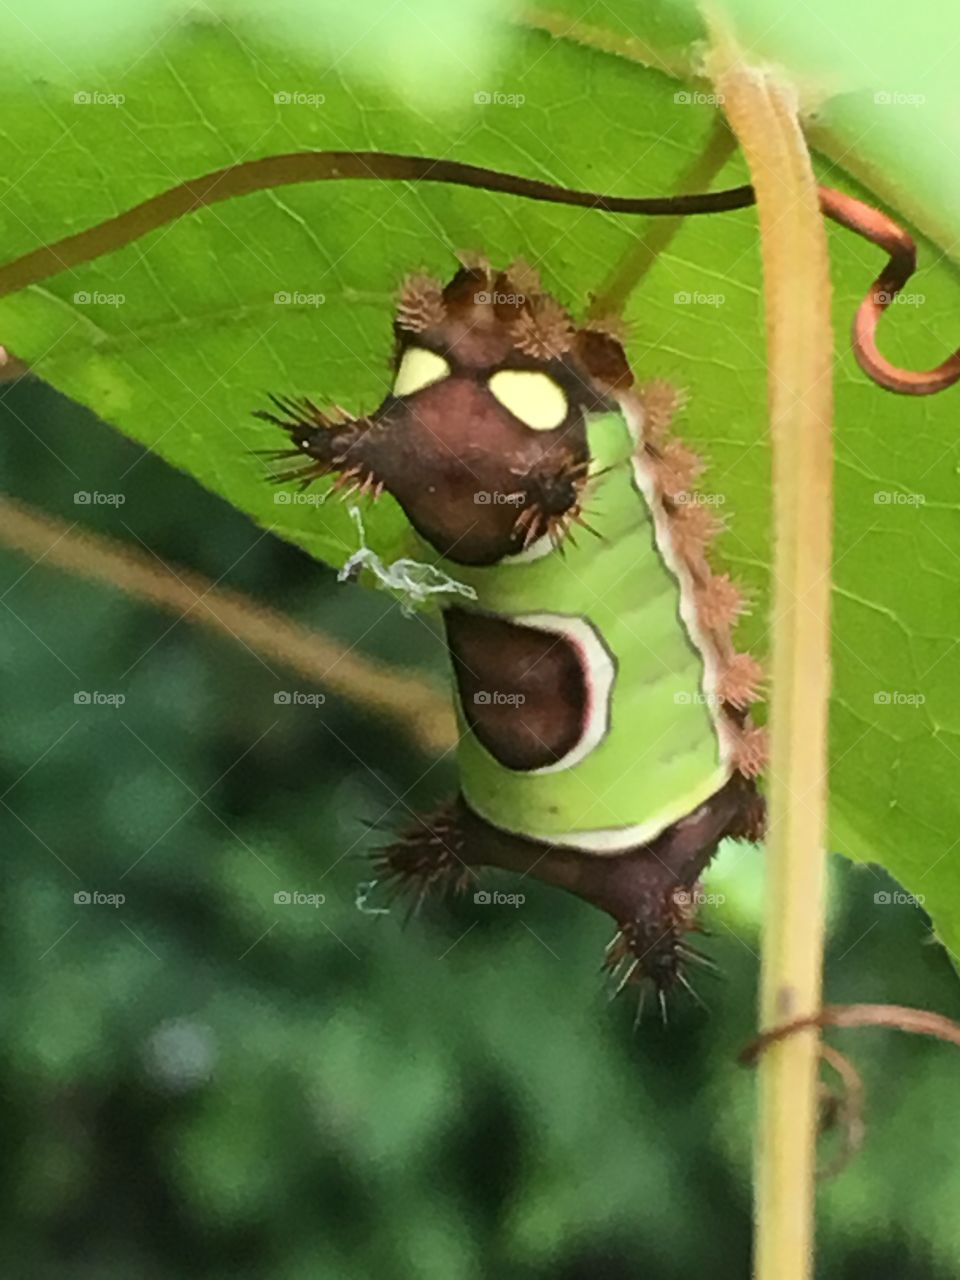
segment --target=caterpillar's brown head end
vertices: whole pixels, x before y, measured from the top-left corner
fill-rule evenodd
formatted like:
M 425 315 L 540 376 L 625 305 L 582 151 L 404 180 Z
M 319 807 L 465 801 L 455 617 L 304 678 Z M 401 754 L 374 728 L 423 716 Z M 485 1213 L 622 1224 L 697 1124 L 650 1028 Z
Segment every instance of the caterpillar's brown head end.
M 542 289 L 534 271 L 521 262 L 497 272 L 480 256 L 463 254 L 461 267 L 446 285 L 424 275 L 410 276 L 401 289 L 395 319 L 396 351 L 391 389 L 375 413 L 363 420 L 334 421 L 304 401 L 283 401 L 285 419 L 263 414 L 286 429 L 306 466 L 281 478 L 309 480 L 331 473 L 389 491 L 404 509 L 412 525 L 438 553 L 458 563 L 487 565 L 522 552 L 543 537 L 559 543 L 571 522 L 581 519 L 580 500 L 590 467 L 585 416 L 630 375 L 622 349 L 613 333 L 577 329 L 563 307 Z

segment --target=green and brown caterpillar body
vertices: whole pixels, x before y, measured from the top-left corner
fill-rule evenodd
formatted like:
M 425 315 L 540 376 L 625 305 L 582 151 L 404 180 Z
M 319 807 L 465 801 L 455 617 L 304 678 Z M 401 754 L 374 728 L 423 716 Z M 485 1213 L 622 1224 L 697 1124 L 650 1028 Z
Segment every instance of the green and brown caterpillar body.
M 668 433 L 681 396 L 662 381 L 638 390 L 616 334 L 603 328 L 579 328 L 522 263 L 497 274 L 483 259 L 470 258 L 446 286 L 418 276 L 406 281 L 396 315 L 396 363 L 392 392 L 369 418 L 320 413 L 310 402 L 277 401 L 283 415 L 261 415 L 284 427 L 306 465 L 284 476 L 305 481 L 333 474 L 335 485 L 375 496 L 386 489 L 403 507 L 424 555 L 476 594 L 443 610 L 461 731 L 458 752 L 461 793 L 453 804 L 419 823 L 382 854 L 378 872 L 421 895 L 432 887 L 465 886 L 485 865 L 521 872 L 572 891 L 612 914 L 619 929 L 607 961 L 627 981 L 650 977 L 661 991 L 683 978 L 682 962 L 697 956 L 684 939 L 695 923 L 695 891 L 701 874 L 723 837 L 759 837 L 764 809 L 754 781 L 765 763 L 763 732 L 750 723 L 747 707 L 760 696 L 761 672 L 753 657 L 736 651 L 730 634 L 744 604 L 734 583 L 710 570 L 705 551 L 718 525 L 708 506 L 692 500 L 700 461 Z

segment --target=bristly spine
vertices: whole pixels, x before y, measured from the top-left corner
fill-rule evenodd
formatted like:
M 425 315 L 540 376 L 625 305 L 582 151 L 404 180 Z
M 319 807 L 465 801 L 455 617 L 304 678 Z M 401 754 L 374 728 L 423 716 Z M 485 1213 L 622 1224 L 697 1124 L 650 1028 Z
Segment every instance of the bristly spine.
M 443 291 L 440 282 L 426 275 L 411 275 L 406 278 L 400 291 L 395 322 L 402 328 L 412 333 L 421 333 L 440 327 L 446 318 L 446 309 L 443 298 Z
M 381 496 L 384 487 L 364 461 L 354 462 L 350 456 L 351 449 L 372 424 L 368 419 L 355 417 L 337 404 L 322 412 L 310 399 L 270 395 L 279 413 L 263 410 L 254 412 L 256 417 L 282 429 L 289 435 L 294 445 L 293 449 L 268 451 L 268 456 L 277 461 L 300 457 L 305 465 L 275 474 L 272 479 L 275 484 L 297 482 L 302 490 L 321 478 L 333 476 L 331 488 L 342 500 L 354 494 L 365 496 L 372 493 L 374 501 Z
M 762 699 L 764 677 L 761 665 L 750 653 L 736 651 L 731 634 L 748 607 L 742 591 L 727 573 L 714 573 L 707 558 L 710 544 L 724 527 L 695 486 L 706 464 L 693 450 L 669 433 L 675 416 L 687 403 L 686 394 L 663 380 L 655 380 L 640 391 L 635 415 L 642 425 L 635 464 L 648 474 L 659 514 L 658 525 L 668 537 L 675 556 L 686 571 L 693 597 L 692 606 L 714 679 L 706 695 L 717 702 L 733 766 L 749 779 L 762 774 L 767 758 L 767 731 L 746 721 L 747 708 Z

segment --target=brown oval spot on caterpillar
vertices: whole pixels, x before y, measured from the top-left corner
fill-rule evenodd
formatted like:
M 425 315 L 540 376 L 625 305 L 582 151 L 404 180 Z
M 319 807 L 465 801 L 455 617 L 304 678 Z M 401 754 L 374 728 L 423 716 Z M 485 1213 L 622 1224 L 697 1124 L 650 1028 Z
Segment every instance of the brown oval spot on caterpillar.
M 447 638 L 464 719 L 486 750 L 503 766 L 522 772 L 553 766 L 575 750 L 585 733 L 589 716 L 590 680 L 578 647 L 564 635 L 453 607 L 444 611 Z

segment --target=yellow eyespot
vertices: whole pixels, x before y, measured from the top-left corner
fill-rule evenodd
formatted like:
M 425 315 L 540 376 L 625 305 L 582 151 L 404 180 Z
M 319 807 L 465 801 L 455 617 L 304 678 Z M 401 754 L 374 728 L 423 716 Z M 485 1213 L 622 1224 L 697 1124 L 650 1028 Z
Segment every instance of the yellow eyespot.
M 451 372 L 450 366 L 444 358 L 424 348 L 410 347 L 404 353 L 396 375 L 393 390 L 394 395 L 400 397 L 415 393 L 449 376 Z
M 502 370 L 491 376 L 488 384 L 491 392 L 497 400 L 525 425 L 535 430 L 554 430 L 565 420 L 568 410 L 567 398 L 561 387 L 544 372 L 525 370 Z

